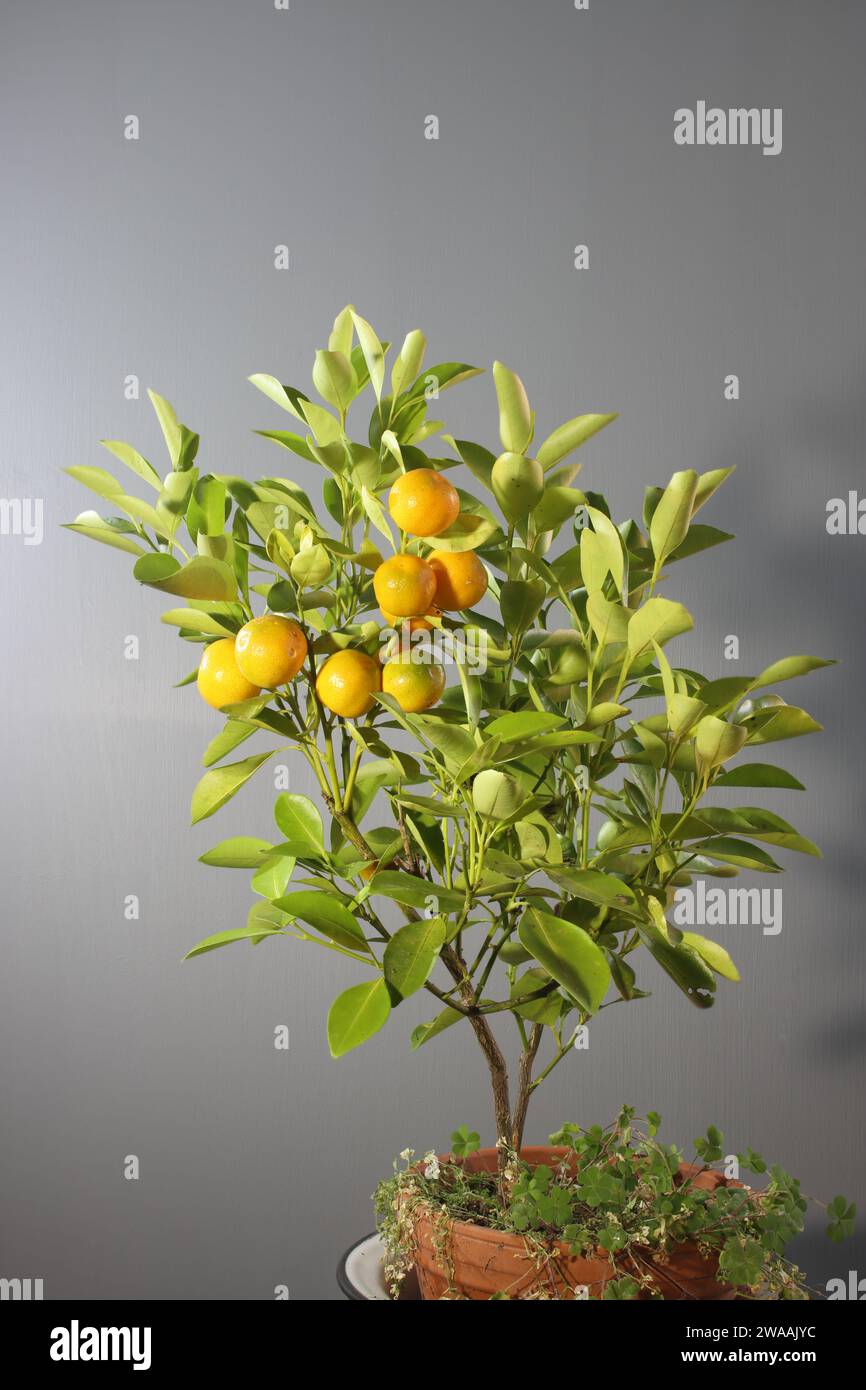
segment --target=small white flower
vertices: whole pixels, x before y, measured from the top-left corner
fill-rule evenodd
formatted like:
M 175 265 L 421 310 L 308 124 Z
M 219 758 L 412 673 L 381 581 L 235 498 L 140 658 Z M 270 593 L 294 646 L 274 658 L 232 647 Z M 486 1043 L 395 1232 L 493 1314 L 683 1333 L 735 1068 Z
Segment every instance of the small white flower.
M 430 1151 L 425 1157 L 424 1177 L 428 1179 L 435 1180 L 439 1178 L 440 1174 L 440 1167 L 438 1159 L 434 1151 Z
M 402 1151 L 399 1156 L 401 1160 L 407 1163 L 414 1157 L 414 1150 L 407 1148 Z

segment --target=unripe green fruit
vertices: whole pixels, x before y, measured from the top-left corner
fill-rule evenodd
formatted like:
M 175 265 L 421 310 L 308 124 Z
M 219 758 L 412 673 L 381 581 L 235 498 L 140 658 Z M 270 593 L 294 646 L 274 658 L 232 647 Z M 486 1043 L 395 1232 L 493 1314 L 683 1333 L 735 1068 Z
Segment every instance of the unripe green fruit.
M 777 694 L 771 693 L 760 697 L 754 701 L 756 711 L 768 708 L 786 706 L 785 700 Z
M 511 522 L 518 522 L 525 518 L 542 496 L 544 489 L 544 474 L 541 465 L 535 460 L 516 453 L 506 452 L 499 456 L 492 467 L 491 483 L 494 494 L 506 518 Z
M 731 722 L 735 724 L 741 724 L 751 717 L 755 711 L 756 706 L 753 700 L 747 698 L 740 701 L 731 716 Z
M 502 948 L 500 952 L 500 958 L 509 964 L 516 965 L 520 964 L 532 959 L 531 955 L 522 945 L 519 941 L 508 941 Z
M 573 646 L 563 648 L 550 677 L 551 681 L 558 685 L 569 685 L 580 681 L 586 676 L 588 668 L 587 658 L 584 651 Z
M 473 803 L 477 812 L 486 819 L 506 820 L 516 811 L 524 799 L 518 781 L 508 774 L 494 769 L 486 769 L 477 774 L 472 787 Z
M 618 834 L 621 828 L 618 822 L 611 819 L 607 819 L 600 828 L 596 840 L 596 848 L 600 853 L 610 846 Z

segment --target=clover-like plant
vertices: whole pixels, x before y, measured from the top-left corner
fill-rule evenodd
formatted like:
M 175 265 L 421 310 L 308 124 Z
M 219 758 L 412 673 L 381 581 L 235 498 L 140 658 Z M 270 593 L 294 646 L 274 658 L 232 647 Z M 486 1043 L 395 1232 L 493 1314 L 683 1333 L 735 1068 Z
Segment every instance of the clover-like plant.
M 582 414 L 557 427 L 534 450 L 535 419 L 519 377 L 494 363 L 501 452 L 449 435 L 431 415 L 445 389 L 477 375 L 477 368 L 453 361 L 422 369 L 426 339 L 415 329 L 395 356 L 386 389 L 386 345 L 350 305 L 340 313 L 312 369 L 319 401 L 267 374 L 249 378 L 295 425 L 258 431 L 281 451 L 322 469 L 322 505 L 317 507 L 293 477 L 245 478 L 202 470 L 198 439 L 161 396 L 151 395 L 172 463 L 164 479 L 130 444 L 104 440 L 105 447 L 154 493 L 145 502 L 103 469 L 83 465 L 67 471 L 106 500 L 112 516 L 84 512 L 69 528 L 135 556 L 135 579 L 182 602 L 161 615 L 189 644 L 206 644 L 198 667 L 186 679 L 227 717 L 203 756 L 207 770 L 192 795 L 193 822 L 218 812 L 268 760 L 290 749 L 306 761 L 319 786 L 329 825 L 308 797 L 285 791 L 275 801 L 278 841 L 243 836 L 224 841 L 201 857 L 206 864 L 253 870 L 250 919 L 199 942 L 190 957 L 245 939 L 258 945 L 286 935 L 353 960 L 361 979 L 335 999 L 326 1024 L 331 1053 L 338 1058 L 379 1031 L 408 996 L 425 989 L 435 1001 L 435 1016 L 410 1034 L 415 1049 L 456 1024 L 471 1029 L 489 1067 L 500 1151 L 520 1148 L 530 1096 L 568 1053 L 586 1021 L 614 1003 L 642 999 L 648 978 L 637 962 L 649 955 L 695 1007 L 712 1005 L 719 977 L 736 981 L 738 972 L 723 946 L 666 920 L 674 889 L 695 877 L 780 872 L 770 850 L 818 851 L 779 815 L 752 805 L 732 809 L 713 801 L 717 788 L 800 788 L 787 770 L 739 754 L 820 728 L 804 710 L 784 702 L 774 687 L 828 663 L 806 655 L 781 658 L 756 675 L 713 677 L 676 665 L 665 649 L 694 623 L 683 604 L 658 593 L 670 570 L 731 537 L 695 518 L 733 470 L 677 471 L 666 486 L 646 489 L 641 520 L 615 521 L 601 492 L 577 489 L 575 451 L 615 419 L 613 414 Z M 510 1021 L 520 1057 L 513 1087 L 496 1025 Z M 349 409 L 373 393 L 360 441 L 349 434 Z M 269 747 L 235 761 L 233 753 L 257 732 L 269 736 Z M 481 497 L 450 483 L 465 467 Z

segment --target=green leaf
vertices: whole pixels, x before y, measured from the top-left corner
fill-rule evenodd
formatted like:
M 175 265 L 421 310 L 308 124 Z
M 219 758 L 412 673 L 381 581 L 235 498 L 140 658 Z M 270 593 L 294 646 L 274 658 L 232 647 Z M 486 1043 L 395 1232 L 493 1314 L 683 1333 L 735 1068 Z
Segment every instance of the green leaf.
M 544 441 L 537 451 L 538 461 L 546 471 L 558 464 L 583 443 L 617 418 L 617 413 L 611 414 L 585 414 L 574 418 L 555 429 Z
M 698 474 L 692 469 L 674 473 L 655 509 L 649 529 L 651 545 L 655 559 L 655 574 L 660 570 L 666 558 L 681 545 L 687 533 L 697 492 Z
M 110 519 L 104 519 L 94 511 L 88 510 L 79 514 L 74 522 L 64 524 L 64 528 L 106 545 L 144 558 L 148 552 L 124 530 Z
M 385 512 L 377 497 L 366 486 L 362 486 L 360 492 L 362 505 L 369 519 L 373 525 L 389 542 L 393 547 L 394 539 Z
M 694 503 L 692 510 L 693 516 L 717 490 L 735 470 L 734 466 L 724 468 L 711 470 L 702 474 L 698 477 Z
M 434 379 L 438 392 L 442 391 L 482 373 L 484 369 L 457 362 L 444 362 L 427 368 L 406 395 L 408 400 L 416 400 L 425 396 L 428 382 Z
M 692 850 L 700 852 L 704 856 L 743 868 L 769 872 L 781 872 L 780 866 L 760 847 L 734 837 L 720 836 L 697 842 L 691 846 Z
M 319 350 L 316 354 L 312 375 L 314 385 L 324 400 L 345 415 L 357 390 L 357 380 L 350 361 L 342 352 Z
M 502 584 L 500 592 L 500 603 L 503 623 L 510 633 L 521 632 L 531 623 L 539 611 L 546 596 L 547 588 L 541 579 L 507 581 Z
M 381 401 L 381 396 L 384 377 L 384 352 L 381 342 L 370 324 L 352 310 L 352 319 L 377 401 Z
M 454 449 L 476 479 L 482 483 L 488 490 L 492 490 L 491 474 L 495 458 L 493 453 L 482 446 L 466 440 L 451 440 Z
M 370 883 L 368 891 L 372 894 L 379 894 L 404 905 L 422 907 L 426 905 L 428 898 L 432 897 L 436 899 L 442 909 L 447 911 L 460 909 L 463 905 L 464 895 L 458 891 L 428 880 L 421 879 L 411 874 L 396 870 L 381 870 L 375 874 Z
M 606 599 L 601 592 L 590 593 L 587 603 L 587 615 L 591 626 L 600 647 L 626 642 L 630 628 L 631 613 L 619 604 Z
M 314 453 L 303 437 L 288 431 L 275 431 L 259 430 L 254 432 L 264 438 L 269 439 L 310 462 L 317 462 Z
M 642 922 L 639 926 L 639 931 L 654 958 L 693 1004 L 700 1008 L 712 1007 L 716 985 L 715 975 L 697 951 L 683 943 L 675 945 L 667 937 L 668 930 L 660 904 L 654 898 L 648 898 L 648 904 L 657 920 L 652 922 Z
M 550 1028 L 557 1023 L 563 1006 L 562 996 L 555 989 L 543 996 L 523 1004 L 518 1002 L 527 995 L 534 993 L 552 983 L 546 970 L 534 967 L 515 980 L 510 990 L 509 997 L 517 1014 L 535 1023 L 540 1023 Z
M 624 559 L 622 539 L 617 529 L 604 513 L 593 507 L 587 505 L 586 510 L 592 522 L 594 533 L 600 545 L 606 566 L 613 578 L 617 592 L 621 591 L 624 578 Z M 583 540 L 584 531 L 581 537 L 581 545 Z
M 339 898 L 329 893 L 312 890 L 299 890 L 276 899 L 273 906 L 306 923 L 327 936 L 337 944 L 352 950 L 369 950 L 363 930 L 350 911 Z
M 198 858 L 200 862 L 210 866 L 243 869 L 259 869 L 262 865 L 264 855 L 273 847 L 268 841 L 252 837 L 239 836 L 224 840 Z
M 306 421 L 300 407 L 301 400 L 307 399 L 301 393 L 280 383 L 278 379 L 268 374 L 262 373 L 256 373 L 249 376 L 248 380 L 273 402 L 300 420 Z
M 768 764 L 755 762 L 741 765 L 718 776 L 714 781 L 714 786 L 766 787 L 805 790 L 804 785 L 795 777 L 784 769 Z
M 392 396 L 395 400 L 415 379 L 420 372 L 426 347 L 426 339 L 423 333 L 417 329 L 409 332 L 406 336 L 392 368 L 391 379 Z
M 265 936 L 283 934 L 279 927 L 267 927 L 263 924 L 259 924 L 242 928 L 219 932 L 202 940 L 185 955 L 182 959 L 187 960 L 240 940 L 254 940 L 261 939 Z
M 579 869 L 566 866 L 555 866 L 548 870 L 550 876 L 555 882 L 575 896 L 596 905 L 635 915 L 640 915 L 638 905 L 632 888 L 616 876 L 591 869 Z
M 561 729 L 567 722 L 563 717 L 539 711 L 520 711 L 500 716 L 487 725 L 484 731 L 485 737 L 498 737 L 505 741 L 517 740 Z
M 283 854 L 266 859 L 253 875 L 251 881 L 252 891 L 271 901 L 275 900 L 285 893 L 295 868 L 296 860 Z
M 385 980 L 398 999 L 405 999 L 423 987 L 431 972 L 445 939 L 445 924 L 441 916 L 432 919 L 409 923 L 402 927 L 393 935 L 384 952 L 383 965 Z
M 211 816 L 229 801 L 252 776 L 272 755 L 273 749 L 238 762 L 208 771 L 200 780 L 193 792 L 191 807 L 191 823 L 194 824 Z
M 175 412 L 169 402 L 155 392 L 149 389 L 148 395 L 155 411 L 166 443 L 173 468 L 177 468 L 180 458 L 183 441 L 182 429 Z
M 321 817 L 315 805 L 308 797 L 293 793 L 281 793 L 274 804 L 274 816 L 277 826 L 291 845 L 297 847 L 299 857 L 324 857 L 324 832 Z
M 693 627 L 694 621 L 683 605 L 660 597 L 650 599 L 632 614 L 628 628 L 628 650 L 633 659 L 654 642 L 660 646 Z
M 577 509 L 585 503 L 585 495 L 569 486 L 547 485 L 543 494 L 533 510 L 532 516 L 537 530 L 541 532 L 555 530 L 575 513 Z
M 524 386 L 520 378 L 497 360 L 493 365 L 493 375 L 499 406 L 499 431 L 503 450 L 523 456 L 531 440 L 533 429 L 532 415 Z
M 684 931 L 681 936 L 684 943 L 694 949 L 711 968 L 723 977 L 736 982 L 740 981 L 740 974 L 730 955 L 721 945 L 693 932 Z
M 237 629 L 236 626 L 226 625 L 211 615 L 200 610 L 188 608 L 181 608 L 167 611 L 161 615 L 162 623 L 173 626 L 212 635 L 233 637 Z
M 712 715 L 705 715 L 697 725 L 695 735 L 696 760 L 699 767 L 704 770 L 710 770 L 723 764 L 738 753 L 745 743 L 748 731 L 742 726 L 728 723 Z
M 807 674 L 814 670 L 837 664 L 834 660 L 822 659 L 806 655 L 800 655 L 783 658 L 771 664 L 757 677 L 754 683 L 755 689 L 772 685 Z
M 121 484 L 107 471 L 97 467 L 88 465 L 76 465 L 67 467 L 63 471 L 76 481 L 87 487 L 105 500 L 115 501 L 124 496 L 124 490 Z
M 788 705 L 760 709 L 748 722 L 747 731 L 749 745 L 758 745 L 821 731 L 823 726 L 819 723 L 803 709 Z
M 524 947 L 578 1002 L 587 1013 L 597 1012 L 611 981 L 610 967 L 604 953 L 581 927 L 543 911 L 531 908 L 523 915 L 518 930 L 519 939 Z
M 391 1005 L 385 980 L 379 979 L 351 987 L 339 995 L 332 1005 L 328 1015 L 327 1030 L 330 1051 L 335 1060 L 366 1041 L 383 1027 L 391 1011 Z
M 130 445 L 121 441 L 109 440 L 100 440 L 101 445 L 127 466 L 133 473 L 146 482 L 158 492 L 162 490 L 162 481 L 158 473 L 142 455 Z
M 446 1007 L 435 1019 L 430 1022 L 418 1025 L 411 1034 L 411 1049 L 416 1050 L 437 1035 L 459 1022 L 463 1015 L 450 1007 Z
M 133 568 L 134 577 L 150 587 L 190 599 L 221 601 L 231 601 L 237 596 L 237 581 L 233 569 L 224 562 L 211 557 L 197 556 L 180 568 L 175 559 L 167 554 L 145 554 Z

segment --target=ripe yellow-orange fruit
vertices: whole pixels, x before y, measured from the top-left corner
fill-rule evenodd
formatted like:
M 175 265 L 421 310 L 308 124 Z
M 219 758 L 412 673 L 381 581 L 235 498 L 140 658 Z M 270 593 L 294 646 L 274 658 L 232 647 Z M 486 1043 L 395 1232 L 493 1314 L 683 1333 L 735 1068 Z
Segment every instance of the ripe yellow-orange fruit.
M 471 608 L 485 595 L 488 585 L 486 569 L 473 551 L 453 552 L 437 551 L 430 557 L 429 566 L 433 570 L 436 582 L 435 601 L 438 607 L 445 610 L 458 611 Z
M 197 687 L 200 695 L 212 708 L 220 708 L 252 698 L 260 693 L 260 687 L 249 681 L 239 669 L 236 659 L 234 638 L 226 637 L 209 644 L 202 655 L 197 676 Z
M 418 654 L 409 653 L 399 655 L 385 664 L 382 673 L 382 691 L 395 698 L 404 712 L 418 713 L 429 708 L 439 700 L 445 685 L 445 674 L 441 665 L 432 661 L 419 659 Z
M 429 563 L 416 556 L 401 554 L 384 561 L 375 571 L 373 583 L 376 599 L 382 611 L 401 618 L 422 616 L 428 612 L 433 602 L 436 589 L 436 577 Z
M 261 687 L 272 689 L 284 684 L 296 676 L 307 656 L 307 641 L 302 629 L 293 620 L 274 614 L 267 614 L 250 621 L 241 628 L 235 640 L 235 654 L 239 669 L 246 678 Z
M 400 529 L 414 535 L 433 536 L 445 531 L 453 524 L 460 512 L 460 501 L 457 491 L 445 477 L 432 469 L 418 468 L 402 474 L 391 488 L 388 505 L 391 517 Z
M 317 696 L 323 705 L 338 716 L 349 718 L 357 718 L 367 713 L 374 703 L 374 696 L 381 688 L 381 675 L 378 663 L 364 653 L 356 650 L 347 649 L 330 656 L 319 672 L 316 683 Z

